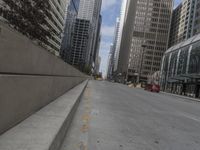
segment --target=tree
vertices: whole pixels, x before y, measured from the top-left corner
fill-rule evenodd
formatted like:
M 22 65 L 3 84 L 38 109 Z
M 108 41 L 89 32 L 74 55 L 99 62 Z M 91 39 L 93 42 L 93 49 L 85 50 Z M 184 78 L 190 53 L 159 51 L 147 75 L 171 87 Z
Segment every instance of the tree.
M 0 16 L 2 16 L 17 30 L 23 34 L 29 37 L 29 38 L 38 40 L 44 43 L 47 43 L 48 39 L 52 37 L 53 31 L 52 33 L 52 28 L 49 28 L 48 25 L 47 18 L 51 19 L 52 18 L 51 13 L 50 11 L 51 7 L 48 0 L 3 0 L 6 6 L 0 7 Z

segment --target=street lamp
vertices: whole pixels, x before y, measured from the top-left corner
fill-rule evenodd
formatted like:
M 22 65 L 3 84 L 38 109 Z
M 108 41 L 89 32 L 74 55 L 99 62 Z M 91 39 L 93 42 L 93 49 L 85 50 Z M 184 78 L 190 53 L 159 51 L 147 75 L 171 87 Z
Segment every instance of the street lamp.
M 138 84 L 140 82 L 140 78 L 142 73 L 143 64 L 144 56 L 145 48 L 148 46 L 143 44 L 142 47 L 143 48 L 142 51 L 141 64 L 138 78 Z

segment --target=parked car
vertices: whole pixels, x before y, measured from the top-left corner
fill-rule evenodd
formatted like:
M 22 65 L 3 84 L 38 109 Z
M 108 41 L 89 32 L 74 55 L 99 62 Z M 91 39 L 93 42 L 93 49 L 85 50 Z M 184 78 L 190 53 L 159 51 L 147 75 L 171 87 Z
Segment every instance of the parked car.
M 160 91 L 160 86 L 155 84 L 147 84 L 145 88 L 145 90 L 153 92 L 155 92 L 159 93 Z
M 159 93 L 160 91 L 160 87 L 159 83 L 160 79 L 160 72 L 158 71 L 152 74 L 153 75 L 148 75 L 147 80 L 147 85 L 145 86 L 145 90 L 152 91 L 150 92 L 155 92 Z

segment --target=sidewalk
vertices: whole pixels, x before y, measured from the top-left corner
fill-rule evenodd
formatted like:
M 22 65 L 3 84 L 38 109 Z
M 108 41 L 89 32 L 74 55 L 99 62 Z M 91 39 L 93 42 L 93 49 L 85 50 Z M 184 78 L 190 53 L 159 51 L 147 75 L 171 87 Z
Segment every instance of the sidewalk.
M 200 99 L 189 97 L 176 94 L 164 92 L 161 91 L 160 93 L 170 95 L 176 97 L 185 99 L 194 101 L 199 102 L 200 102 Z

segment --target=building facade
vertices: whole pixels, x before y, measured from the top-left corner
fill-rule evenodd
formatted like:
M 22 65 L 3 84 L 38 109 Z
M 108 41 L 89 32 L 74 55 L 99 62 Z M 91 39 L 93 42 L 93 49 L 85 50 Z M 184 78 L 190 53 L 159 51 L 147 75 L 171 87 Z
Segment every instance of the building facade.
M 74 27 L 75 23 L 78 13 L 79 6 L 80 0 L 68 0 L 68 1 L 65 14 L 66 14 L 65 19 L 66 20 L 65 25 L 64 32 L 63 36 L 62 43 L 60 51 L 60 56 L 65 62 L 70 63 L 70 56 L 72 48 L 72 42 L 74 31 Z
M 79 19 L 77 18 L 75 22 L 74 32 L 72 40 L 72 49 L 70 53 L 69 63 L 77 67 L 81 70 L 85 69 L 84 68 L 87 64 L 89 62 L 90 56 L 88 49 L 89 44 L 90 45 L 91 39 L 90 35 L 91 31 L 91 24 L 89 20 Z
M 99 55 L 96 62 L 96 75 L 99 75 L 100 73 L 100 69 L 101 61 L 101 57 Z
M 49 2 L 51 6 L 52 18 L 49 18 L 48 21 L 51 28 L 53 28 L 54 32 L 54 37 L 53 35 L 52 39 L 49 39 L 49 45 L 48 45 L 51 50 L 54 51 L 55 55 L 59 56 L 59 52 L 61 47 L 62 34 L 64 30 L 65 22 L 65 12 L 67 4 L 67 0 L 50 0 Z
M 46 46 L 44 47 L 47 49 L 51 52 L 58 56 L 59 54 L 60 49 L 61 45 L 61 37 L 64 29 L 65 21 L 65 11 L 67 3 L 67 0 L 49 0 L 50 9 L 49 9 L 51 16 L 52 17 L 47 17 L 47 23 L 44 28 L 50 28 L 53 33 L 51 34 L 51 38 L 48 39 L 48 42 L 42 44 Z M 9 6 L 5 6 L 5 2 L 4 0 L 0 0 L 0 7 L 8 7 L 9 10 Z M 18 7 L 22 7 L 20 6 L 18 5 Z
M 197 98 L 200 98 L 200 66 L 200 34 L 197 34 L 191 38 L 176 45 L 171 47 L 165 52 L 162 63 L 161 76 L 161 87 L 163 91 L 189 96 Z
M 93 71 L 94 74 L 95 70 L 95 61 L 97 57 L 99 49 L 101 21 L 101 17 L 100 13 L 102 0 L 81 0 L 80 3 L 79 7 L 78 16 L 76 20 L 76 24 L 75 35 L 80 35 L 84 34 L 85 35 L 87 34 L 87 41 L 85 37 L 85 36 L 75 36 L 72 41 L 73 45 L 70 54 L 70 64 L 75 65 L 76 65 L 80 64 L 75 61 L 71 60 L 76 60 L 78 59 L 73 57 L 77 56 L 76 57 L 80 56 L 81 57 L 77 60 L 83 60 L 82 59 L 83 54 L 85 56 L 84 63 L 82 63 Z M 81 45 L 78 44 L 83 43 L 85 49 L 81 50 L 82 51 L 76 49 Z M 81 28 L 80 24 L 84 24 L 82 28 Z M 83 34 L 83 29 L 85 30 Z M 76 55 L 73 54 L 77 53 L 76 54 Z M 81 41 L 79 42 L 76 41 Z
M 117 43 L 116 58 L 116 69 L 115 73 L 116 75 L 115 77 L 117 81 L 124 82 L 126 78 L 127 75 L 126 75 L 128 68 L 128 60 L 130 49 L 131 42 L 133 33 L 133 27 L 136 10 L 136 6 L 137 2 L 136 0 L 124 0 L 122 6 L 121 14 L 120 19 L 119 34 L 119 38 Z
M 108 57 L 107 71 L 107 79 L 110 80 L 112 79 L 113 71 L 113 59 L 114 51 L 113 44 L 111 44 L 110 47 L 110 51 Z
M 117 51 L 117 44 L 119 37 L 119 26 L 120 22 L 118 17 L 116 20 L 115 30 L 114 33 L 113 44 L 111 44 L 109 55 L 108 62 L 107 78 L 111 80 L 112 79 L 114 79 L 115 75 L 115 70 L 116 70 L 115 68 L 117 56 L 116 57 L 117 53 L 116 55 Z
M 200 1 L 198 0 L 196 0 L 194 13 L 195 15 L 194 23 L 193 28 L 193 34 L 195 35 L 200 33 Z
M 120 14 L 119 21 L 119 27 L 117 32 L 118 36 L 117 34 L 116 44 L 115 57 L 115 64 L 114 68 L 115 74 L 119 74 L 119 68 L 118 70 L 119 61 L 120 53 L 122 42 L 122 37 L 125 21 L 125 19 L 127 15 L 127 10 L 129 6 L 128 0 L 123 0 L 122 2 Z
M 137 0 L 136 3 L 135 15 L 133 19 L 132 33 L 132 37 L 128 53 L 129 55 L 126 57 L 128 61 L 124 65 L 126 69 L 126 79 L 130 81 L 137 82 L 147 82 L 147 77 L 155 72 L 160 70 L 161 63 L 162 57 L 168 46 L 168 40 L 170 29 L 171 15 L 172 17 L 173 1 L 171 0 Z
M 115 69 L 117 57 L 117 44 L 119 37 L 119 29 L 120 21 L 118 17 L 116 20 L 116 22 L 113 41 L 112 47 L 112 51 L 110 50 L 111 55 L 110 60 L 110 66 L 111 64 L 110 69 L 110 73 L 109 77 L 110 79 L 114 79 L 116 69 Z
M 100 47 L 101 39 L 101 29 L 102 21 L 102 17 L 100 14 L 99 18 L 97 30 L 96 41 L 95 40 L 96 44 L 95 42 L 94 53 L 91 55 L 93 55 L 93 59 L 92 62 L 94 62 L 94 74 L 98 74 L 99 72 L 99 65 L 100 65 L 98 60 L 99 56 Z
M 198 28 L 199 26 L 196 20 L 198 20 L 198 13 L 196 13 L 196 10 L 198 6 L 196 6 L 197 4 L 197 0 L 184 0 L 183 2 L 178 5 L 176 9 L 173 10 L 173 13 L 171 27 L 169 45 L 168 47 L 170 47 L 177 44 L 178 43 L 188 39 L 189 38 L 198 33 Z
M 114 36 L 113 45 L 114 52 L 113 61 L 113 76 L 114 74 L 114 73 L 117 69 L 118 56 L 118 52 L 117 47 L 118 41 L 120 38 L 120 18 L 117 18 L 116 21 L 115 30 L 114 34 L 115 32 Z

